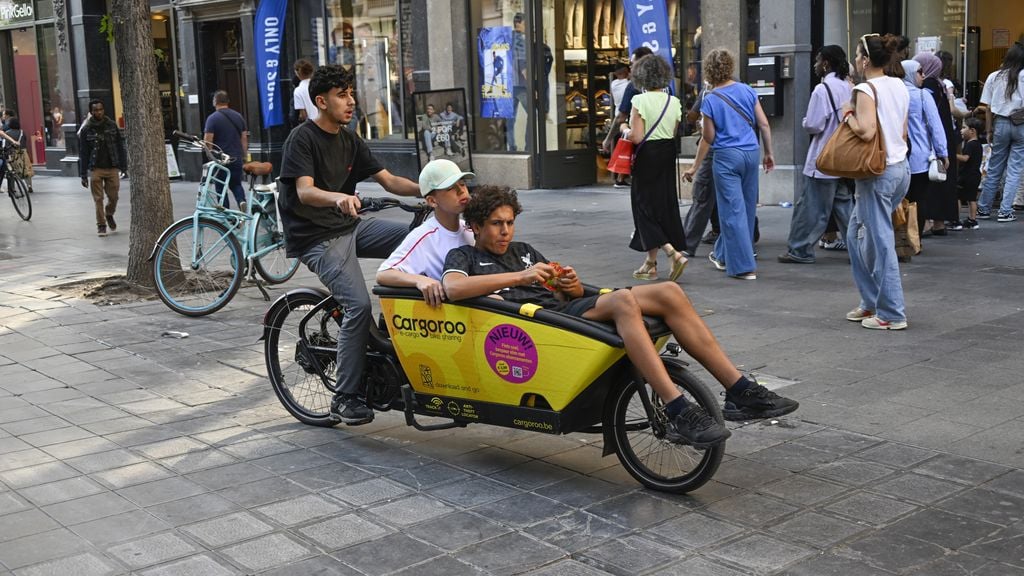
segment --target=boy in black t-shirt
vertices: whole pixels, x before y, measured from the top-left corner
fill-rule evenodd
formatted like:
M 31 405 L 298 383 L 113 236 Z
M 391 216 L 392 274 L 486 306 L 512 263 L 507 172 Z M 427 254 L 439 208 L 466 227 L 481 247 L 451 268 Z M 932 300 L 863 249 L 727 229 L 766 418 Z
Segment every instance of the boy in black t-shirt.
M 497 296 L 510 301 L 529 303 L 587 319 L 612 323 L 622 338 L 628 356 L 663 402 L 669 421 L 668 440 L 701 448 L 716 445 L 730 436 L 730 432 L 697 405 L 688 403 L 671 380 L 644 326 L 642 314 L 663 318 L 684 350 L 705 367 L 726 388 L 725 419 L 742 420 L 780 416 L 796 410 L 799 403 L 779 396 L 739 372 L 725 354 L 678 284 L 673 282 L 643 285 L 585 297 L 583 287 L 572 267 L 555 267 L 529 244 L 513 241 L 516 217 L 521 211 L 516 194 L 508 188 L 494 187 L 477 191 L 467 205 L 463 215 L 476 237 L 476 246 L 463 246 L 450 251 L 446 259 L 442 281 L 447 297 L 453 301 L 485 295 Z
M 371 314 L 370 298 L 358 261 L 362 257 L 385 258 L 397 247 L 408 231 L 408 226 L 357 216 L 361 202 L 355 194 L 355 185 L 370 176 L 392 194 L 419 197 L 421 191 L 415 182 L 392 174 L 380 165 L 362 140 L 343 127 L 350 123 L 355 109 L 352 73 L 338 66 L 323 66 L 313 73 L 309 86 L 309 96 L 320 111 L 316 120 L 305 122 L 291 131 L 283 147 L 280 206 L 288 256 L 297 257 L 318 276 L 345 312 L 338 337 L 337 368 L 337 391 L 330 408 L 332 419 L 349 424 L 362 424 L 373 420 L 373 412 L 358 393 L 363 374 Z
M 980 227 L 977 221 L 977 202 L 981 176 L 981 167 L 983 152 L 978 136 L 985 124 L 977 118 L 967 118 L 960 132 L 963 138 L 962 152 L 956 155 L 959 164 L 958 199 L 969 204 L 969 217 L 963 221 L 963 229 L 976 229 Z

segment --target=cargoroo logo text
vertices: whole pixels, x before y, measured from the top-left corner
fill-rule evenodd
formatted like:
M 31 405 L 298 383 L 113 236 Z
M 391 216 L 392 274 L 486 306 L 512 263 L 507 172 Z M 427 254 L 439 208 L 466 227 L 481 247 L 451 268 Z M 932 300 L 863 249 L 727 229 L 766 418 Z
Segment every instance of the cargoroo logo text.
M 395 329 L 402 331 L 408 331 L 417 333 L 422 337 L 427 337 L 433 335 L 443 336 L 448 335 L 464 335 L 466 332 L 466 324 L 460 321 L 455 322 L 443 320 L 433 320 L 409 318 L 396 314 L 392 318 L 392 324 Z

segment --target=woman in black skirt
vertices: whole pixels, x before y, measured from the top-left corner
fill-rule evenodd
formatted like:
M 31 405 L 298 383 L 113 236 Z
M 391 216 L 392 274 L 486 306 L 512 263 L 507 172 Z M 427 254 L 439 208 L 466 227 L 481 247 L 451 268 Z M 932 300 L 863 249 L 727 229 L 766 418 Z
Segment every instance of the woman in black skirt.
M 929 188 L 926 218 L 933 220 L 931 232 L 935 236 L 947 235 L 946 222 L 959 223 L 959 208 L 957 192 L 958 172 L 957 162 L 949 162 L 945 182 L 929 182 Z M 947 150 L 952 151 L 959 150 L 960 136 L 955 126 L 946 89 L 941 80 L 942 61 L 932 53 L 920 53 L 913 58 L 920 63 L 925 76 L 922 86 L 927 97 L 930 93 L 935 102 L 946 138 Z
M 629 248 L 648 253 L 643 265 L 633 273 L 634 278 L 642 280 L 657 279 L 657 258 L 659 249 L 664 251 L 669 261 L 671 282 L 679 278 L 688 260 L 680 251 L 685 249 L 685 241 L 677 198 L 676 163 L 677 151 L 675 133 L 682 114 L 682 108 L 679 99 L 668 93 L 667 88 L 672 79 L 670 68 L 665 60 L 656 55 L 648 55 L 637 60 L 632 67 L 632 83 L 643 92 L 633 97 L 628 139 L 636 146 L 634 163 L 632 168 L 631 201 L 635 229 Z

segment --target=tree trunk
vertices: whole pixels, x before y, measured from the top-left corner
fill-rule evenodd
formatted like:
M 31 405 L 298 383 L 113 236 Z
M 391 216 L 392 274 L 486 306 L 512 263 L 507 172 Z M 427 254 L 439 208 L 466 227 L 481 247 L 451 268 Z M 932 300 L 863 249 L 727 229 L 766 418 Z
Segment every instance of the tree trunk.
M 128 262 L 126 275 L 129 282 L 140 285 L 153 286 L 148 257 L 159 235 L 171 224 L 173 216 L 163 134 L 163 127 L 151 25 L 150 2 L 146 0 L 111 0 L 111 14 L 127 137 L 126 143 L 131 194 L 131 221 Z

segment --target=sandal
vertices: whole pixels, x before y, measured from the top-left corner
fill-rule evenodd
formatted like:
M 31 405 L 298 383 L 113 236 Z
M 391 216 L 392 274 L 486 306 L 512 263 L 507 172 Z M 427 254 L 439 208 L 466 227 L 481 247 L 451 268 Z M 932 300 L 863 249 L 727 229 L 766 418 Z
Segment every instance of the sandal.
M 663 249 L 672 263 L 671 271 L 669 276 L 669 280 L 675 282 L 680 277 L 688 262 L 688 258 L 680 252 L 676 250 L 670 245 L 666 245 Z
M 657 261 L 655 260 L 645 259 L 644 264 L 639 268 L 633 272 L 633 277 L 638 280 L 653 280 L 657 279 Z

